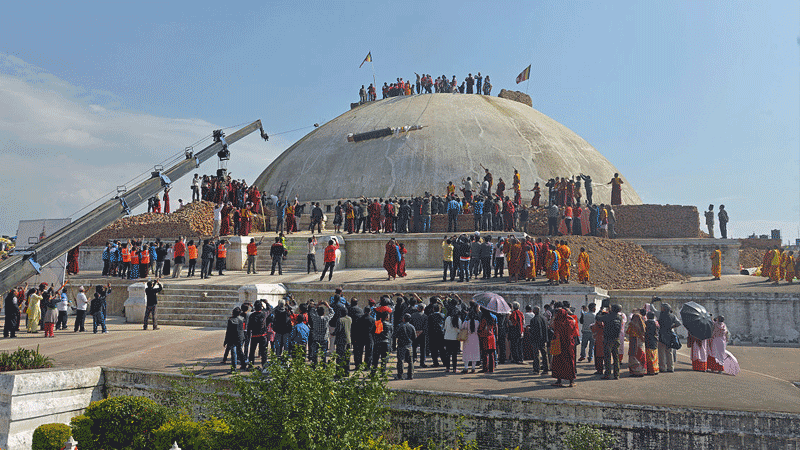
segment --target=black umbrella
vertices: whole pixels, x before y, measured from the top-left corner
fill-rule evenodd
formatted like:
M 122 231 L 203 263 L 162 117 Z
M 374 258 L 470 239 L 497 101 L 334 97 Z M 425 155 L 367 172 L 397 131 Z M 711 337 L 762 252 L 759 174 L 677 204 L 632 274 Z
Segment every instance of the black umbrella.
M 695 302 L 687 302 L 681 308 L 680 313 L 684 326 L 695 338 L 703 340 L 711 338 L 714 325 L 711 316 L 703 306 Z

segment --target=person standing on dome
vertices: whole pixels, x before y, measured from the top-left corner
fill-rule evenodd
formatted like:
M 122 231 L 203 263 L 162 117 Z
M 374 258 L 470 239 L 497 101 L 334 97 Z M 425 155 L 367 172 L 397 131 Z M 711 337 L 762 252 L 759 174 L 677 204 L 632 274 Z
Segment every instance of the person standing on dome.
M 615 173 L 614 176 L 608 184 L 612 185 L 611 205 L 621 205 L 621 185 L 624 184 L 623 180 L 620 178 L 618 173 Z
M 489 169 L 485 168 L 481 162 L 480 167 L 484 169 L 485 172 L 484 181 L 488 182 L 488 190 L 486 191 L 490 192 L 493 184 L 493 179 L 492 175 L 489 171 Z

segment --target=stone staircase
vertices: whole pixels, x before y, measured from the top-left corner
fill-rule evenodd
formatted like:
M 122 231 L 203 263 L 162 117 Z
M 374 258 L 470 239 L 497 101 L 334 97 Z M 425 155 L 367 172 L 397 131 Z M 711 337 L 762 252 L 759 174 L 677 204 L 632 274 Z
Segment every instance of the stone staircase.
M 287 257 L 282 263 L 282 269 L 284 273 L 305 273 L 307 269 L 307 242 L 308 236 L 286 236 L 286 243 L 288 253 Z M 261 274 L 270 274 L 272 261 L 269 253 L 271 245 L 274 243 L 274 238 L 264 238 L 264 243 L 260 246 L 256 263 L 257 269 Z M 324 266 L 323 259 L 323 254 L 325 246 L 322 239 L 318 238 L 316 253 L 317 270 L 321 271 Z
M 206 286 L 171 286 L 159 295 L 158 314 L 158 323 L 168 325 L 177 325 L 199 327 L 224 327 L 233 308 L 240 305 L 238 289 L 232 286 L 214 285 Z

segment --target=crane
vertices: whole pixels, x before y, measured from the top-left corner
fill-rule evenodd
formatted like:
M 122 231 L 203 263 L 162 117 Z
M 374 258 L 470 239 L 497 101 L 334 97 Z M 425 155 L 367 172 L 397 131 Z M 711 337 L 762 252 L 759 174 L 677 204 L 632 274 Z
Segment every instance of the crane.
M 199 167 L 201 163 L 216 155 L 223 161 L 230 158 L 229 146 L 258 129 L 263 140 L 269 140 L 259 119 L 227 136 L 220 130 L 213 130 L 214 143 L 196 153 L 187 148 L 186 158 L 166 170 L 157 165 L 150 178 L 106 201 L 88 213 L 44 239 L 26 251 L 15 253 L 0 263 L 0 293 L 4 293 L 41 271 L 41 267 L 51 262 L 122 217 L 130 214 L 132 209 L 146 201 L 168 185 Z

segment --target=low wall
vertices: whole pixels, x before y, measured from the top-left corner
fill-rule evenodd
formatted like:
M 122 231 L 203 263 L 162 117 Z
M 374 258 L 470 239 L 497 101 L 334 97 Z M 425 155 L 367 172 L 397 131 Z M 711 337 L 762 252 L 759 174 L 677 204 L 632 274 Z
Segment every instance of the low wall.
M 797 346 L 800 342 L 800 294 L 773 293 L 769 292 L 738 292 L 732 293 L 710 292 L 673 292 L 651 291 L 610 291 L 612 302 L 622 304 L 624 312 L 628 313 L 635 308 L 642 308 L 645 303 L 650 303 L 654 295 L 658 295 L 664 303 L 669 303 L 677 316 L 682 304 L 692 301 L 699 303 L 714 315 L 723 315 L 733 343 L 742 342 L 756 344 L 787 344 Z M 678 327 L 679 334 L 685 333 L 685 328 Z
M 700 275 L 711 276 L 711 257 L 717 245 L 722 253 L 722 274 L 739 274 L 739 242 L 735 240 L 707 239 L 696 238 L 694 239 L 625 239 L 640 245 L 646 251 L 661 261 L 679 272 L 691 275 Z
M 745 450 L 758 449 L 796 448 L 800 435 L 800 417 L 792 414 L 705 410 L 685 408 L 617 404 L 588 401 L 558 400 L 422 391 L 398 390 L 393 401 L 391 419 L 396 435 L 414 442 L 426 442 L 429 437 L 452 432 L 461 417 L 466 439 L 477 439 L 480 449 L 499 449 L 519 447 L 523 449 L 562 449 L 561 438 L 570 428 L 581 425 L 599 425 L 612 432 L 618 439 L 619 448 L 665 449 L 678 450 L 733 449 Z
M 39 425 L 58 422 L 68 423 L 71 418 L 81 414 L 90 402 L 102 399 L 105 381 L 102 370 L 98 367 L 78 369 L 9 372 L 0 374 L 0 448 L 8 450 L 27 450 L 31 448 L 32 434 Z
M 519 447 L 523 449 L 561 449 L 560 440 L 562 433 L 575 426 L 585 424 L 600 425 L 614 433 L 619 439 L 622 448 L 665 448 L 682 450 L 794 448 L 800 438 L 800 416 L 792 414 L 705 410 L 685 408 L 617 404 L 601 402 L 526 398 L 426 391 L 393 390 L 396 394 L 390 405 L 393 434 L 403 440 L 426 442 L 430 437 L 452 432 L 461 417 L 466 439 L 477 439 L 480 449 L 498 449 Z M 105 368 L 106 392 L 109 397 L 121 395 L 139 395 L 161 400 L 174 381 L 183 379 L 182 375 Z M 227 380 L 220 380 L 206 389 L 225 390 Z
M 618 238 L 699 238 L 699 215 L 696 207 L 692 206 L 668 205 L 618 205 L 613 207 L 616 220 L 615 230 Z M 529 210 L 528 232 L 535 235 L 545 235 L 548 231 L 545 207 L 537 210 Z

